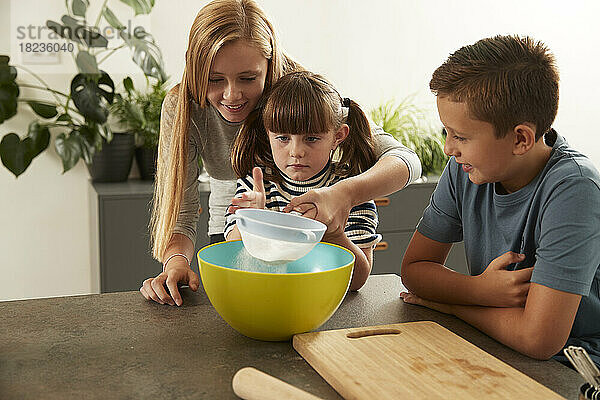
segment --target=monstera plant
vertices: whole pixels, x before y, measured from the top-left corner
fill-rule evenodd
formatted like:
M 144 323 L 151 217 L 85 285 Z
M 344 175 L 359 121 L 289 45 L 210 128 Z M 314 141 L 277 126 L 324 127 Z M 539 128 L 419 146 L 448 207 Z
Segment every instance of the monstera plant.
M 67 13 L 61 17 L 61 22 L 47 21 L 47 27 L 62 38 L 73 44 L 76 51 L 74 58 L 78 72 L 72 79 L 68 93 L 51 88 L 42 78 L 29 69 L 11 64 L 8 56 L 0 55 L 0 124 L 17 114 L 18 103 L 26 103 L 40 119 L 32 121 L 23 137 L 15 133 L 7 133 L 0 142 L 0 158 L 5 167 L 17 177 L 27 169 L 33 159 L 49 147 L 51 136 L 50 131 L 55 129 L 59 132 L 54 139 L 54 148 L 62 161 L 63 173 L 71 169 L 81 158 L 90 166 L 95 153 L 101 150 L 103 144 L 112 141 L 112 134 L 107 124 L 110 107 L 116 95 L 114 82 L 109 73 L 99 68 L 101 64 L 114 53 L 122 49 L 129 49 L 132 54 L 132 59 L 141 69 L 146 77 L 152 77 L 161 82 L 166 81 L 161 53 L 152 36 L 141 27 L 137 27 L 130 33 L 108 6 L 108 0 L 104 1 L 93 26 L 87 23 L 89 0 L 66 0 Z M 98 26 L 103 19 L 119 33 L 120 45 L 109 49 L 109 41 L 100 33 Z M 151 13 L 155 0 L 119 0 L 133 9 L 135 15 Z M 20 97 L 20 88 L 38 90 L 50 95 L 51 100 Z M 21 72 L 38 82 L 33 82 L 21 80 Z

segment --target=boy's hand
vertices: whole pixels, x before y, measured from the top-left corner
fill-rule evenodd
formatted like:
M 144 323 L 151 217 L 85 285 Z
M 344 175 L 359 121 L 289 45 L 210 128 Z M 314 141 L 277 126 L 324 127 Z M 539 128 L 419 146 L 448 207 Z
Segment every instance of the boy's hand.
M 400 295 L 404 302 L 409 304 L 420 305 L 440 312 L 448 314 L 452 314 L 452 306 L 448 304 L 440 303 L 424 299 L 410 292 L 401 292 Z
M 237 209 L 246 208 L 251 208 L 264 209 L 266 204 L 266 194 L 264 186 L 262 170 L 258 167 L 254 167 L 253 171 L 254 191 L 242 193 L 240 197 L 234 197 L 232 200 L 232 205 L 227 211 L 234 214 Z
M 496 307 L 524 307 L 528 294 L 533 267 L 526 268 L 514 271 L 505 270 L 507 266 L 524 260 L 525 256 L 509 251 L 491 261 L 483 273 L 476 277 L 477 287 L 477 293 L 479 293 L 480 305 Z

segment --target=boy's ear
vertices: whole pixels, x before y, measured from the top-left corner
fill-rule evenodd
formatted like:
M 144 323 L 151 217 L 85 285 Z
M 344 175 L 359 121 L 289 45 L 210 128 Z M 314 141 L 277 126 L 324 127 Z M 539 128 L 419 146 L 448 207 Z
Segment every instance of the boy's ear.
M 513 154 L 518 155 L 523 155 L 533 147 L 535 143 L 535 138 L 536 130 L 535 125 L 528 122 L 525 122 L 514 127 L 513 132 L 512 131 L 514 137 Z
M 333 150 L 335 150 L 339 144 L 343 142 L 347 137 L 349 133 L 349 126 L 346 124 L 342 124 L 340 128 L 336 131 L 335 136 L 335 138 Z

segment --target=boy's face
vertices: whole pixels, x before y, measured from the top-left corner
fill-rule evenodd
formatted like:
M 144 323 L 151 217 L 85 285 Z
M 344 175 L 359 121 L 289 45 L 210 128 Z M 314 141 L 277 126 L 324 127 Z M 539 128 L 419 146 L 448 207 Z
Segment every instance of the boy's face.
M 437 96 L 437 106 L 441 121 L 446 130 L 447 134 L 444 152 L 449 156 L 453 156 L 473 183 L 478 184 L 500 182 L 509 192 L 510 184 L 520 171 L 513 171 L 515 167 L 513 162 L 513 135 L 509 134 L 500 139 L 496 138 L 493 124 L 474 119 L 469 116 L 467 103 L 453 102 L 447 97 Z

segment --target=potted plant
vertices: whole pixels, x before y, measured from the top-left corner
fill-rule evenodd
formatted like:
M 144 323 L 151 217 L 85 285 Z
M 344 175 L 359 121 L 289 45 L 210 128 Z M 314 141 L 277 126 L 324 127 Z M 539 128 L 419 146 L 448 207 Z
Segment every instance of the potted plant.
M 422 167 L 422 178 L 426 179 L 427 175 L 439 175 L 443 170 L 448 160 L 443 150 L 445 139 L 442 130 L 431 126 L 427 121 L 424 111 L 413 104 L 410 98 L 406 98 L 396 104 L 393 100 L 386 102 L 371 110 L 370 115 L 374 122 L 382 127 L 384 131 L 390 133 L 399 141 L 407 147 L 415 151 L 421 161 Z
M 158 80 L 151 85 L 147 82 L 151 89 L 147 92 L 143 93 L 135 89 L 131 78 L 127 77 L 123 82 L 125 95 L 117 94 L 110 109 L 118 124 L 134 134 L 136 147 L 135 156 L 142 180 L 153 180 L 156 170 L 156 161 L 157 157 L 160 126 L 160 119 L 162 103 L 166 95 L 165 84 Z
M 62 161 L 63 173 L 71 169 L 81 158 L 87 164 L 93 180 L 104 180 L 94 176 L 94 164 L 100 161 L 98 156 L 102 149 L 110 148 L 114 135 L 107 123 L 110 107 L 116 96 L 114 83 L 109 74 L 100 68 L 101 64 L 116 51 L 126 48 L 132 51 L 132 59 L 142 70 L 145 76 L 150 76 L 162 82 L 166 81 L 161 53 L 152 36 L 141 27 L 136 27 L 131 33 L 119 20 L 104 1 L 93 26 L 87 23 L 92 19 L 86 17 L 90 0 L 66 0 L 67 13 L 61 17 L 61 22 L 47 21 L 47 27 L 71 44 L 76 51 L 73 55 L 78 71 L 71 81 L 69 92 L 65 93 L 50 87 L 41 77 L 24 67 L 12 65 L 8 56 L 0 55 L 0 123 L 16 115 L 18 103 L 27 103 L 42 120 L 33 120 L 22 140 L 15 132 L 5 135 L 0 142 L 0 157 L 3 164 L 17 177 L 25 171 L 37 155 L 46 150 L 50 142 L 50 130 L 59 130 L 54 141 L 54 148 Z M 108 48 L 108 41 L 97 28 L 102 19 L 118 32 L 121 44 L 112 48 Z M 137 14 L 149 14 L 154 5 L 154 0 L 123 1 Z M 50 99 L 26 98 L 20 97 L 20 87 L 43 91 Z M 38 82 L 33 83 L 19 79 L 23 71 Z M 122 140 L 133 149 L 133 138 L 127 137 Z M 120 173 L 118 180 L 127 179 L 128 169 L 126 174 Z M 115 165 L 112 161 L 106 165 Z M 122 142 L 120 137 L 117 142 Z

